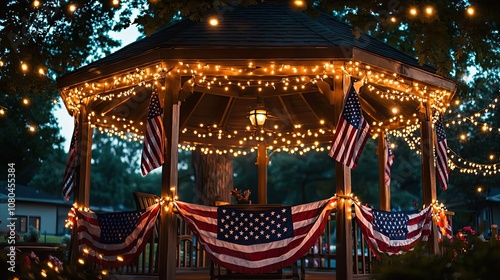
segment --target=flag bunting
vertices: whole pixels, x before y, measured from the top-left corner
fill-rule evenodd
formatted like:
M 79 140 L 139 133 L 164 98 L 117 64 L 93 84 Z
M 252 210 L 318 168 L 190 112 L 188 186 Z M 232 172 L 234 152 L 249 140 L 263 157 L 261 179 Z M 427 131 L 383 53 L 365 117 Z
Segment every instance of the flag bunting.
M 399 254 L 412 250 L 419 240 L 426 241 L 431 232 L 432 220 L 432 205 L 427 207 L 419 212 L 414 211 L 402 212 L 391 212 L 373 209 L 358 203 L 354 203 L 357 222 L 362 232 L 364 237 L 373 253 L 378 257 L 378 253 L 387 253 L 388 255 Z
M 155 225 L 160 209 L 160 202 L 145 209 L 133 211 L 106 213 L 99 213 L 73 208 L 75 220 L 72 222 L 76 224 L 79 251 L 84 253 L 85 258 L 103 267 L 111 268 L 113 267 L 124 266 L 136 259 L 143 250 Z
M 212 260 L 221 266 L 239 273 L 247 273 L 251 274 L 272 272 L 292 264 L 301 257 L 311 248 L 323 231 L 327 220 L 336 200 L 336 197 L 324 200 L 295 206 L 274 206 L 230 205 L 215 207 L 192 204 L 178 201 L 174 202 L 179 212 L 194 234 L 200 241 L 205 250 L 210 256 Z

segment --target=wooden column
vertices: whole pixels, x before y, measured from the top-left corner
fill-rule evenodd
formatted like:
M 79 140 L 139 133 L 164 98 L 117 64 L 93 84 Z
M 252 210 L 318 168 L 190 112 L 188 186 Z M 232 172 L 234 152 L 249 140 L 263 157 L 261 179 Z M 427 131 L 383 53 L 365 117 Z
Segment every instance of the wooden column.
M 378 156 L 379 178 L 379 184 L 380 206 L 380 210 L 390 211 L 390 185 L 385 185 L 385 169 L 387 157 L 385 148 L 386 146 L 385 133 L 381 132 L 378 139 L 378 143 L 377 152 Z
M 89 102 L 83 102 L 79 107 L 79 112 L 76 117 L 78 121 L 77 153 L 78 161 L 76 168 L 76 181 L 77 185 L 74 191 L 74 202 L 80 207 L 89 207 L 90 181 L 93 130 L 90 122 L 88 118 L 90 111 L 90 106 Z M 70 263 L 72 268 L 76 268 L 78 263 L 79 253 L 77 242 L 76 225 L 75 224 L 72 231 Z
M 336 223 L 337 228 L 336 235 L 336 242 L 337 258 L 336 263 L 337 267 L 336 274 L 336 279 L 340 279 L 349 280 L 353 279 L 353 254 L 352 225 L 351 204 L 343 199 L 341 199 L 337 202 Z M 351 170 L 344 165 L 335 161 L 335 173 L 336 195 L 347 195 L 351 193 Z M 344 96 L 343 84 L 341 80 L 335 80 L 334 89 L 334 123 L 337 124 L 339 118 L 343 108 Z
M 258 172 L 258 203 L 261 204 L 267 204 L 267 164 L 268 162 L 266 144 L 262 141 L 258 146 L 257 160 Z
M 429 103 L 425 103 L 420 115 L 421 119 L 421 149 L 422 153 L 421 157 L 422 165 L 422 184 L 423 204 L 427 206 L 437 199 L 436 190 L 436 172 L 434 158 L 434 143 L 433 138 L 432 117 L 430 105 Z M 429 240 L 430 251 L 435 254 L 439 252 L 437 228 L 432 222 L 432 231 Z
M 165 133 L 165 161 L 162 167 L 162 178 L 161 197 L 164 198 L 168 197 L 172 198 L 177 195 L 178 179 L 178 152 L 179 130 L 180 103 L 179 98 L 179 91 L 181 87 L 180 77 L 172 74 L 165 77 L 165 86 L 160 93 L 160 98 L 163 94 L 164 100 L 163 122 Z M 164 206 L 161 211 L 161 223 L 159 237 L 159 280 L 174 280 L 176 271 L 177 226 L 177 217 L 170 206 L 167 211 Z

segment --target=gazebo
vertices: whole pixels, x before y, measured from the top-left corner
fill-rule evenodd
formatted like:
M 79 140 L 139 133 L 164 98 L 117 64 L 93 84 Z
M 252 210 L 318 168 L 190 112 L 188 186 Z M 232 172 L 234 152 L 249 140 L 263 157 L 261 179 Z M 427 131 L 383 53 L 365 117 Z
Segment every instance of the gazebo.
M 266 204 L 266 171 L 268 151 L 278 149 L 301 151 L 324 149 L 326 155 L 342 108 L 346 90 L 352 81 L 358 81 L 359 100 L 365 116 L 372 129 L 372 137 L 378 137 L 380 152 L 385 148 L 385 133 L 394 129 L 421 130 L 422 179 L 423 203 L 428 205 L 436 199 L 436 187 L 432 122 L 432 111 L 446 109 L 456 90 L 456 82 L 435 74 L 435 69 L 366 34 L 354 35 L 350 26 L 322 12 L 315 17 L 307 16 L 300 8 L 286 2 L 267 2 L 222 12 L 216 15 L 217 22 L 208 19 L 196 22 L 185 19 L 58 79 L 58 89 L 69 113 L 74 116 L 80 133 L 77 142 L 81 158 L 78 167 L 78 188 L 75 192 L 75 201 L 78 205 L 89 206 L 90 163 L 93 130 L 97 129 L 127 138 L 140 139 L 144 133 L 150 97 L 153 91 L 158 91 L 163 111 L 163 121 L 165 132 L 165 162 L 162 167 L 161 197 L 175 197 L 177 190 L 177 153 L 179 147 L 190 149 L 203 149 L 208 153 L 236 153 L 242 150 L 257 150 L 259 174 L 258 204 Z M 350 204 L 338 203 L 337 216 L 337 276 L 341 279 L 352 279 Z M 176 237 L 175 216 L 174 212 L 162 210 L 160 238 L 160 279 L 174 279 Z M 351 169 L 332 160 L 335 173 L 337 195 L 351 194 Z M 384 163 L 382 157 L 379 161 L 381 209 L 390 210 L 390 191 L 383 181 Z M 266 117 L 263 124 L 251 124 L 249 120 L 252 116 L 256 118 Z M 437 239 L 434 233 L 433 247 L 437 249 Z

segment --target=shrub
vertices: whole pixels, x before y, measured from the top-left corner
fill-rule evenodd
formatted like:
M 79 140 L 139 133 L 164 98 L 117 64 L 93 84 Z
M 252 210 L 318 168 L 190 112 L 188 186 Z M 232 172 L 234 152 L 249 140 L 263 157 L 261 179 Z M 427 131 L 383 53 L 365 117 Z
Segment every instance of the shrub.
M 473 235 L 475 231 L 468 231 L 468 236 L 463 233 L 467 231 L 462 229 L 452 241 L 446 240 L 440 243 L 443 254 L 438 255 L 430 254 L 425 242 L 411 251 L 402 255 L 392 256 L 382 255 L 380 261 L 374 263 L 373 270 L 372 279 L 383 280 L 403 279 L 408 280 L 426 279 L 431 280 L 462 280 L 475 279 L 480 280 L 487 279 L 491 279 L 492 275 L 500 275 L 500 266 L 498 260 L 500 260 L 500 242 L 494 240 L 487 242 Z
M 23 235 L 23 240 L 26 242 L 38 242 L 40 238 L 40 233 L 37 229 L 30 225 L 29 230 L 26 234 Z

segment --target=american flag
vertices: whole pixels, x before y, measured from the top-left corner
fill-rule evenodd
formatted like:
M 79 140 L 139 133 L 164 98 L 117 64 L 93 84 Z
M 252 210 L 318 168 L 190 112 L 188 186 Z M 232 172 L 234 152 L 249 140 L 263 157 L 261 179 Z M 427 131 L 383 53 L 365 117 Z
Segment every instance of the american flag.
M 442 115 L 440 114 L 435 124 L 436 140 L 436 168 L 439 182 L 443 190 L 446 191 L 448 186 L 449 173 L 447 159 L 447 144 L 446 135 L 444 129 Z
M 239 273 L 265 273 L 272 272 L 292 264 L 306 253 L 313 245 L 318 237 L 322 233 L 329 215 L 333 207 L 334 198 L 295 206 L 270 206 L 266 207 L 249 205 L 244 208 L 236 206 L 224 206 L 216 207 L 204 206 L 176 201 L 177 208 L 187 224 L 200 241 L 207 253 L 211 256 L 212 260 L 221 266 Z
M 385 139 L 385 150 L 384 154 L 385 160 L 385 172 L 384 181 L 386 186 L 390 186 L 391 176 L 391 171 L 390 169 L 393 163 L 394 155 L 390 147 L 390 143 L 388 138 L 386 134 Z
M 355 91 L 353 84 L 351 84 L 349 90 L 346 101 L 344 105 L 343 111 L 337 124 L 332 145 L 329 154 L 329 156 L 352 169 L 355 169 L 357 162 L 365 144 L 370 134 L 370 126 L 363 116 L 363 115 L 357 94 Z
M 395 254 L 400 254 L 406 251 L 412 250 L 416 244 L 421 239 L 426 241 L 431 232 L 432 220 L 431 205 L 419 212 L 390 212 L 372 209 L 366 206 L 355 203 L 355 209 L 357 221 L 360 228 L 371 250 L 377 255 L 377 252 L 384 252 L 390 255 Z
M 75 209 L 76 222 L 78 239 L 78 245 L 80 252 L 84 252 L 84 257 L 103 267 L 114 267 L 127 265 L 135 259 L 142 252 L 153 229 L 160 210 L 160 202 L 145 209 L 134 211 L 107 213 L 97 213 L 90 211 L 86 211 Z
M 443 239 L 444 236 L 450 240 L 453 240 L 453 234 L 451 220 L 449 217 L 449 216 L 444 215 L 440 215 L 439 219 L 437 224 L 439 228 L 439 239 Z
M 155 90 L 151 96 L 145 135 L 144 140 L 141 161 L 141 167 L 142 175 L 145 176 L 151 171 L 160 166 L 164 163 L 164 129 L 162 119 L 162 109 L 159 100 L 158 94 Z
M 67 201 L 76 188 L 77 183 L 76 168 L 78 161 L 77 143 L 78 133 L 78 123 L 75 123 L 74 131 L 72 137 L 70 144 L 63 181 L 62 186 L 62 192 L 65 199 Z

